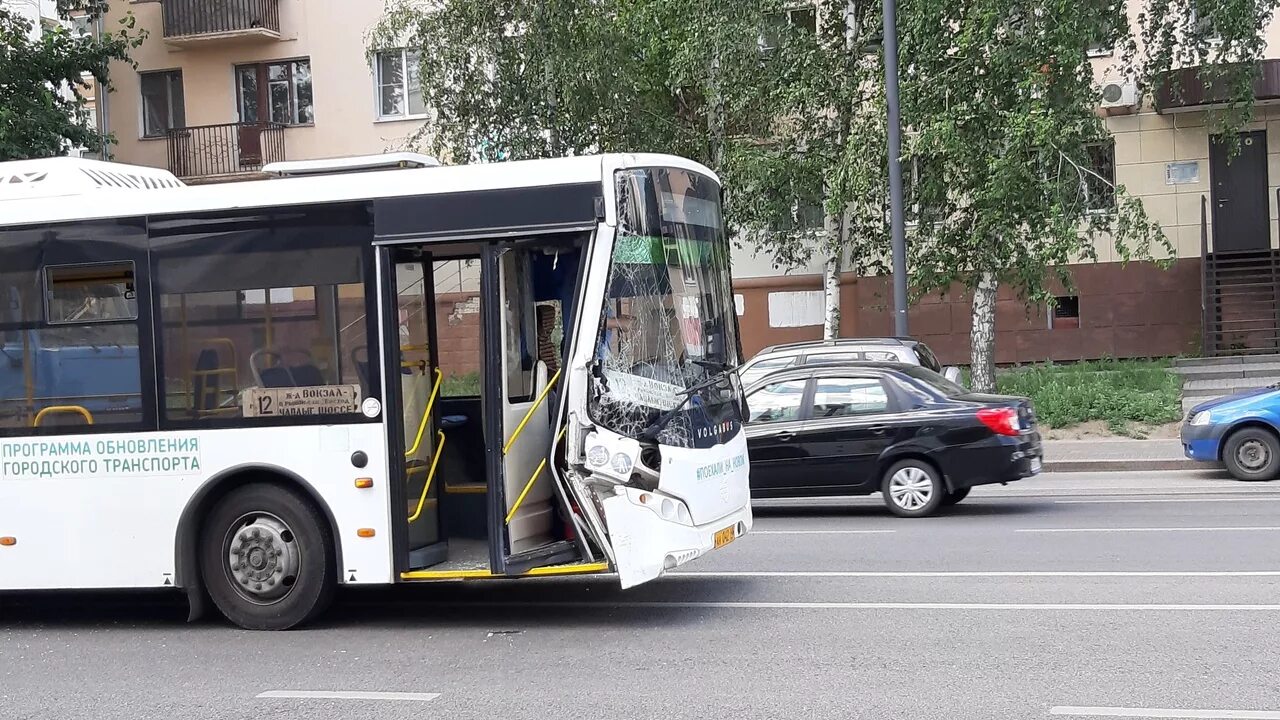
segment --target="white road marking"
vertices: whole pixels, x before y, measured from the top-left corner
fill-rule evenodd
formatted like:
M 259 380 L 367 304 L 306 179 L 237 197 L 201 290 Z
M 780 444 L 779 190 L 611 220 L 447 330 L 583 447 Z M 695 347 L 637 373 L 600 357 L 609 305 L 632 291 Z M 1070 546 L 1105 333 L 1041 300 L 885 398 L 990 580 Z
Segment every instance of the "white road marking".
M 1050 708 L 1050 715 L 1064 715 L 1098 717 L 1174 718 L 1183 719 L 1232 720 L 1280 720 L 1280 711 L 1260 711 L 1213 709 L 1201 710 L 1146 708 L 1094 707 L 1080 707 L 1060 706 Z
M 1015 529 L 1014 532 L 1023 533 L 1119 533 L 1142 532 L 1207 532 L 1230 531 L 1242 532 L 1253 531 L 1280 531 L 1280 526 L 1219 526 L 1217 527 L 1142 527 L 1120 528 L 1029 528 Z
M 1188 498 L 1110 499 L 1055 500 L 1055 504 L 1134 504 L 1157 503 L 1193 503 L 1216 502 L 1243 502 L 1280 501 L 1280 496 L 1267 495 L 1259 497 L 1227 497 L 1205 498 Z
M 268 691 L 256 695 L 257 699 L 301 699 L 334 700 L 393 701 L 411 701 L 424 702 L 433 700 L 438 697 L 440 693 L 384 692 L 340 691 Z
M 835 534 L 886 534 L 895 533 L 897 530 L 889 529 L 863 529 L 861 530 L 754 530 L 747 535 L 812 535 Z
M 812 610 L 961 610 L 972 611 L 1172 611 L 1229 612 L 1233 611 L 1280 612 L 1280 604 L 1181 604 L 1009 603 L 871 602 L 775 602 L 753 601 L 681 601 L 673 602 L 651 601 L 606 602 L 552 601 L 520 603 L 468 603 L 468 606 L 543 608 L 648 609 L 674 608 L 679 609 L 789 609 Z
M 1039 577 L 1123 577 L 1130 578 L 1159 577 L 1280 577 L 1280 571 L 704 571 L 691 570 L 670 573 L 663 578 L 734 577 L 857 578 L 1006 578 Z

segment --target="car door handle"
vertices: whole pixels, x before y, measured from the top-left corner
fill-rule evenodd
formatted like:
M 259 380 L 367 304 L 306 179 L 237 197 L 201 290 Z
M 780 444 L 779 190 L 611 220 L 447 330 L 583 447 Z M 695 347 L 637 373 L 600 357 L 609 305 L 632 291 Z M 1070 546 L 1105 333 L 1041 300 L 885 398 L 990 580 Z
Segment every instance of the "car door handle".
M 778 434 L 775 437 L 778 441 L 787 442 L 795 438 L 795 432 L 786 431 Z
M 869 427 L 869 430 L 873 433 L 879 435 L 883 434 L 888 431 L 889 427 L 888 425 L 874 425 Z

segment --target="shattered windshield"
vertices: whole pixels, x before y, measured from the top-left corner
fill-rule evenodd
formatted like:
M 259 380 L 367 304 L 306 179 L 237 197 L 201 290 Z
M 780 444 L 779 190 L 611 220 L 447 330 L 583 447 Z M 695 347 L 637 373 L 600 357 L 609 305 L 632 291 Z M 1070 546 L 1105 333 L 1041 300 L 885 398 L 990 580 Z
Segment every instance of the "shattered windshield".
M 592 416 L 602 425 L 630 437 L 654 439 L 663 444 L 685 447 L 708 446 L 732 436 L 741 420 L 738 404 L 739 386 L 733 370 L 740 362 L 736 320 L 730 285 L 729 253 L 721 219 L 719 186 L 709 178 L 688 171 L 673 169 L 636 169 L 617 173 L 619 225 L 596 342 L 596 376 L 592 398 Z

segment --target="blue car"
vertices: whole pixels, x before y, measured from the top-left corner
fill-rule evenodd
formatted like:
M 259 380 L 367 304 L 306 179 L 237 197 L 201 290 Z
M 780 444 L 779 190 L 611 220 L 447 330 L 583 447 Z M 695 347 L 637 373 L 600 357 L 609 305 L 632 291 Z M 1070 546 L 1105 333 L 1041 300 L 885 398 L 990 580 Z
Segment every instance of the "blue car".
M 1191 459 L 1208 462 L 1222 462 L 1236 479 L 1250 481 L 1268 481 L 1280 476 L 1280 385 L 1233 394 L 1200 404 L 1191 409 L 1181 429 L 1181 438 L 1186 456 Z

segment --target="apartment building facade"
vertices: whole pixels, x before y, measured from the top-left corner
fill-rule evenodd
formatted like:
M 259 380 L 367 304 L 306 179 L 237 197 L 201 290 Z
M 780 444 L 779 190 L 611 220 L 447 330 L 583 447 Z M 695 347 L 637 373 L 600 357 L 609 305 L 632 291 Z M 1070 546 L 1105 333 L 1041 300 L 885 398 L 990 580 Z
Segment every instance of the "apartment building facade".
M 189 183 L 225 181 L 254 175 L 265 163 L 381 152 L 401 148 L 421 126 L 424 113 L 413 54 L 393 48 L 368 60 L 365 35 L 385 11 L 382 0 L 222 0 L 137 0 L 113 3 L 108 25 L 128 11 L 150 36 L 133 55 L 137 70 L 121 63 L 111 69 L 115 87 L 109 99 L 106 126 L 115 135 L 114 160 L 165 168 Z
M 1280 22 L 1267 30 L 1271 48 L 1255 89 L 1257 109 L 1232 163 L 1206 126 L 1206 108 L 1220 100 L 1185 68 L 1182 94 L 1165 93 L 1138 103 L 1141 93 L 1118 79 L 1119 58 L 1106 47 L 1090 50 L 1101 97 L 1099 107 L 1112 138 L 1094 154 L 1094 170 L 1142 199 L 1149 215 L 1163 226 L 1177 261 L 1167 270 L 1150 263 L 1121 263 L 1108 241 L 1097 245 L 1099 262 L 1073 265 L 1074 290 L 1062 290 L 1055 309 L 1026 307 L 1004 286 L 997 307 L 997 362 L 1012 362 L 1280 350 L 1280 226 L 1276 197 L 1280 182 Z M 335 0 L 136 0 L 112 5 L 116 15 L 130 10 L 151 36 L 134 55 L 139 68 L 113 67 L 114 91 L 102 112 L 106 128 L 116 135 L 115 160 L 166 168 L 190 183 L 225 181 L 252 176 L 266 163 L 398 150 L 420 128 L 425 114 L 413 54 L 393 49 L 367 59 L 365 35 L 385 9 L 382 0 L 352 3 Z M 745 349 L 749 354 L 768 344 L 820 337 L 824 315 L 821 266 L 783 270 L 746 248 L 735 251 L 735 287 Z M 931 344 L 946 363 L 966 362 L 969 354 L 970 300 L 960 289 L 947 295 L 924 297 L 910 312 L 911 333 Z M 842 336 L 876 336 L 892 332 L 888 278 L 846 276 L 842 283 Z M 437 288 L 442 300 L 457 300 L 441 310 L 454 325 L 474 306 L 474 289 Z
M 129 11 L 150 37 L 133 54 L 137 69 L 119 62 L 110 71 L 114 86 L 102 112 L 106 129 L 114 134 L 113 160 L 167 169 L 188 184 L 260 179 L 262 166 L 272 162 L 321 159 L 406 149 L 426 117 L 414 53 L 392 48 L 368 57 L 366 35 L 386 10 L 384 0 L 136 0 L 112 3 L 108 27 Z M 453 263 L 435 268 L 436 314 L 442 337 L 478 338 L 478 284 L 470 270 Z M 310 313 L 314 300 L 302 289 L 275 288 L 243 302 L 270 302 L 277 314 Z M 476 370 L 473 356 L 442 356 L 448 374 L 466 374 Z M 402 292 L 422 295 L 422 274 Z M 400 319 L 407 339 L 417 319 L 407 316 Z
M 1207 108 L 1222 101 L 1219 91 L 1198 81 L 1195 67 L 1175 71 L 1182 93 L 1162 92 L 1139 102 L 1140 90 L 1121 80 L 1118 54 L 1103 46 L 1089 50 L 1100 92 L 1099 113 L 1104 116 L 1111 141 L 1094 149 L 1092 169 L 1142 200 L 1149 216 L 1161 225 L 1174 250 L 1175 263 L 1166 271 L 1151 263 L 1122 263 L 1110 242 L 1101 239 L 1096 246 L 1098 261 L 1071 265 L 1074 290 L 1061 289 L 1056 309 L 1028 308 L 1003 286 L 997 303 L 997 363 L 1123 357 L 1280 352 L 1280 217 L 1277 213 L 1277 194 L 1280 190 L 1280 22 L 1266 30 L 1267 57 L 1254 87 L 1256 111 L 1239 144 L 1239 156 L 1228 162 L 1228 153 L 1207 126 Z M 738 294 L 745 350 L 750 354 L 767 344 L 821 338 L 823 302 L 821 265 L 784 271 L 745 248 L 735 256 L 735 290 Z M 945 296 L 927 296 L 909 310 L 910 334 L 929 342 L 945 364 L 968 362 L 971 298 L 959 288 Z M 842 282 L 842 336 L 874 336 L 892 334 L 891 291 L 886 277 L 859 278 L 847 273 Z M 1099 212 L 1115 200 L 1098 191 Z M 1131 3 L 1130 15 L 1137 15 L 1140 3 Z

